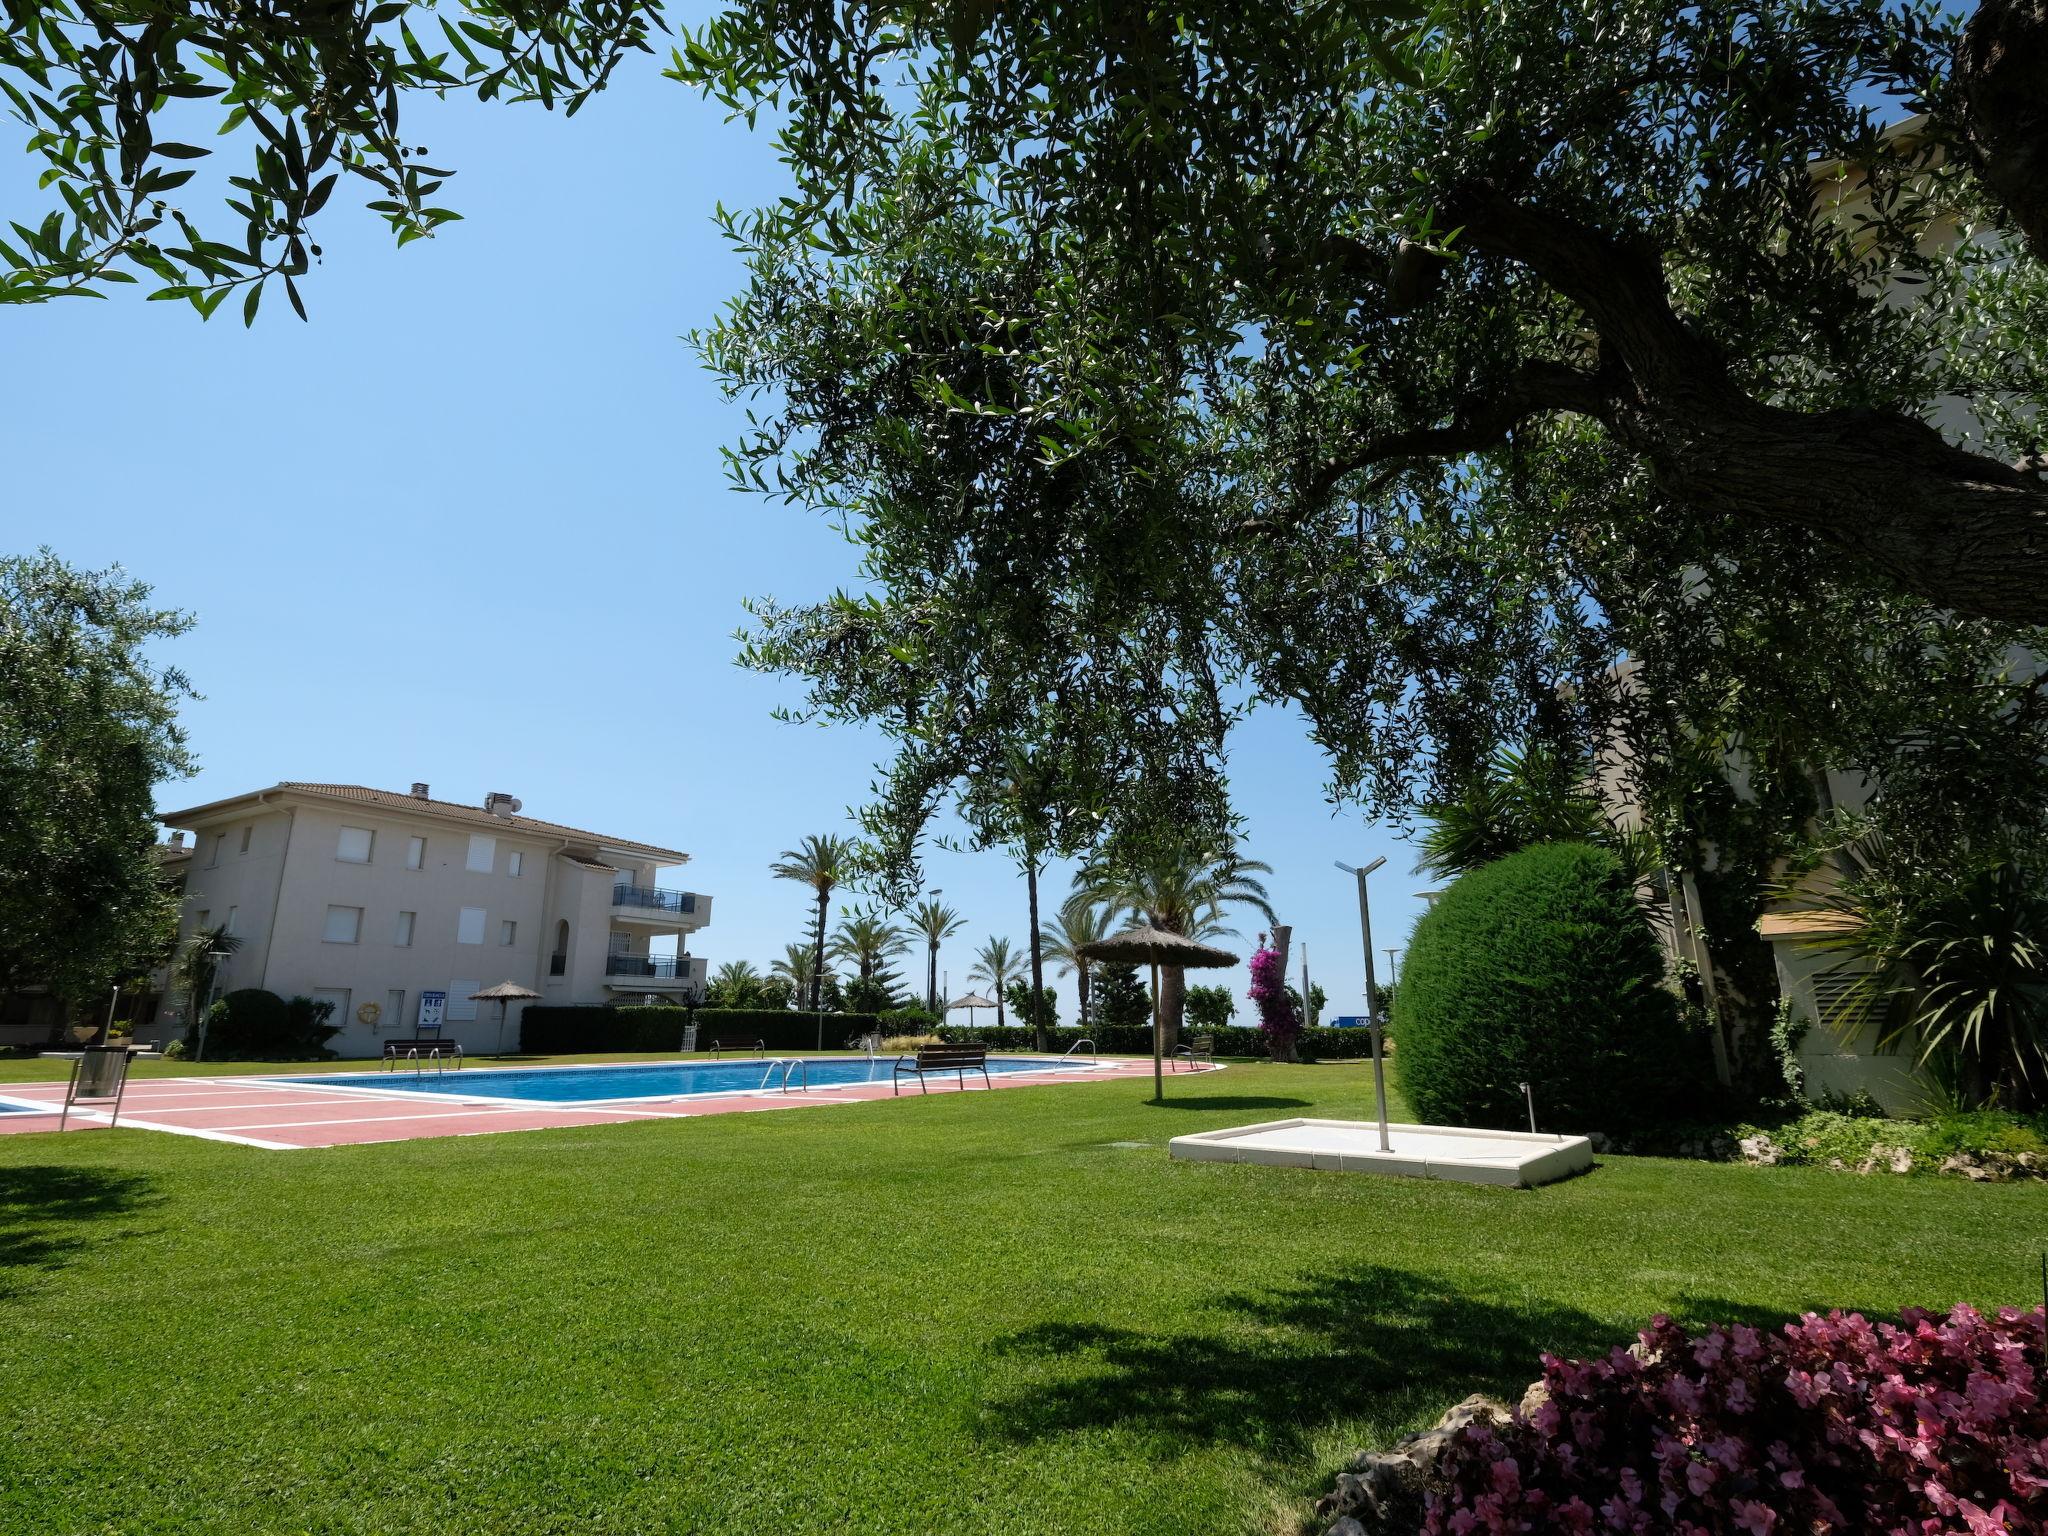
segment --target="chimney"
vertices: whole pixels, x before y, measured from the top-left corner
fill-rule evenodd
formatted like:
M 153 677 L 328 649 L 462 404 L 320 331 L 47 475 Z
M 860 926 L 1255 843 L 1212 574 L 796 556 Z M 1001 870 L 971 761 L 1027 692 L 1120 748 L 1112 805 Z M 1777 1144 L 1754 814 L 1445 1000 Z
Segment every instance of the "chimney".
M 416 781 L 412 783 L 410 792 L 411 797 L 423 800 L 430 798 L 430 785 L 425 782 Z
M 185 840 L 185 832 L 174 830 L 169 834 L 169 846 L 174 849 L 183 849 Z
M 522 802 L 508 793 L 500 792 L 492 792 L 486 795 L 484 808 L 491 814 L 504 818 L 509 818 L 521 809 Z

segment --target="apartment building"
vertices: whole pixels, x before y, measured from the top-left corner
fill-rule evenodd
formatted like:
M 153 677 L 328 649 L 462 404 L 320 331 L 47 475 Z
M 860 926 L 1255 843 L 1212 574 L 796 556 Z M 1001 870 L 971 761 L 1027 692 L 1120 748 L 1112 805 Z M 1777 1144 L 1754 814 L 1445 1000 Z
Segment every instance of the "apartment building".
M 251 987 L 331 1001 L 340 1033 L 330 1044 L 344 1056 L 377 1056 L 385 1036 L 411 1037 L 440 1004 L 444 1033 L 474 1051 L 497 1043 L 498 1009 L 470 1001 L 470 994 L 509 979 L 540 994 L 547 1003 L 596 1004 L 694 998 L 704 986 L 706 961 L 689 953 L 689 937 L 709 923 L 711 897 L 660 884 L 659 874 L 687 863 L 685 852 L 523 816 L 519 799 L 494 792 L 480 806 L 434 799 L 423 782 L 403 793 L 357 785 L 287 782 L 162 816 L 166 825 L 193 836 L 180 917 L 180 941 L 222 926 L 240 942 L 220 968 L 217 992 Z M 170 1031 L 182 1028 L 193 1000 L 173 997 L 160 1018 Z M 514 1004 L 505 1039 L 516 1040 L 520 1005 Z

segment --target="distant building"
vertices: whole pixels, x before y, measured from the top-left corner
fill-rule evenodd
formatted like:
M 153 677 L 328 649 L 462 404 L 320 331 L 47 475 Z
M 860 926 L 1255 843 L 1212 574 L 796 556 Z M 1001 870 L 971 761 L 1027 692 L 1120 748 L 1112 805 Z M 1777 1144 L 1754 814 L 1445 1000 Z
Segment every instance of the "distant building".
M 423 782 L 404 793 L 355 785 L 289 782 L 164 815 L 166 825 L 191 833 L 178 942 L 223 925 L 242 942 L 220 968 L 216 993 L 250 987 L 332 1001 L 339 1033 L 330 1046 L 344 1056 L 379 1055 L 384 1037 L 416 1033 L 423 994 L 445 994 L 444 1032 L 471 1050 L 496 1043 L 497 1009 L 469 1001 L 470 994 L 508 979 L 541 994 L 547 1003 L 595 1004 L 695 998 L 704 986 L 706 960 L 688 954 L 688 938 L 710 922 L 711 897 L 658 885 L 659 872 L 688 862 L 684 852 L 522 816 L 518 799 L 492 793 L 480 807 L 433 799 Z M 157 1019 L 168 1035 L 183 1030 L 194 1000 L 171 995 Z M 515 1041 L 520 1005 L 513 1005 L 506 1039 Z M 654 953 L 655 941 L 674 940 L 674 954 Z

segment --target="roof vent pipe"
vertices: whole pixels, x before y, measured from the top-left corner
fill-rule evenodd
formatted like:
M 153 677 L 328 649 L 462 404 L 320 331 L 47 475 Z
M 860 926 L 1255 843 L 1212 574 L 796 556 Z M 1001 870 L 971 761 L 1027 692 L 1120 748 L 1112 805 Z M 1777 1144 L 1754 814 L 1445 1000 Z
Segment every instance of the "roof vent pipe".
M 412 783 L 410 792 L 411 797 L 424 800 L 430 798 L 430 785 L 425 782 L 416 781 Z

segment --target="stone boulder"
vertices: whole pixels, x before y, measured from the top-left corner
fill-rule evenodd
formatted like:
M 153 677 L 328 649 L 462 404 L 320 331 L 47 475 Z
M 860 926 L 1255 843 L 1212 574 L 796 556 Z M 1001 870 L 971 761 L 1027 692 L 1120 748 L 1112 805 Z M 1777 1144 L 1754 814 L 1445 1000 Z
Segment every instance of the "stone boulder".
M 1477 1394 L 1451 1408 L 1433 1428 L 1404 1436 L 1391 1450 L 1362 1452 L 1336 1477 L 1333 1491 L 1316 1504 L 1317 1522 L 1327 1522 L 1323 1536 L 1412 1536 L 1420 1527 L 1424 1513 L 1424 1494 L 1435 1467 L 1453 1434 L 1478 1419 L 1507 1420 L 1511 1412 L 1506 1406 Z

